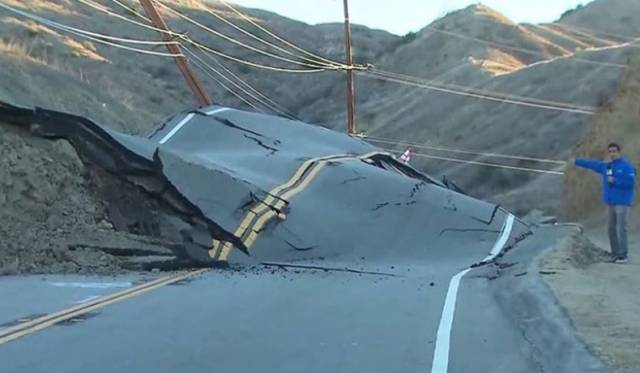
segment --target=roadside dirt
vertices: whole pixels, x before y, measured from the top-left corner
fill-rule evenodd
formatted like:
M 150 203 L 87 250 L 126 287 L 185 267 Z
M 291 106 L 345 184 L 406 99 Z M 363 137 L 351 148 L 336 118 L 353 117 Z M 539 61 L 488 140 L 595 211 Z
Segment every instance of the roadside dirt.
M 70 144 L 63 140 L 54 141 L 37 138 L 16 127 L 0 122 L 0 276 L 27 273 L 85 273 L 111 275 L 144 266 L 152 266 L 172 258 L 172 252 L 159 240 L 134 231 L 116 231 L 108 217 L 108 208 L 103 197 L 105 188 L 124 190 L 116 184 L 106 183 L 98 175 L 85 167 Z
M 640 369 L 640 355 L 637 350 L 640 343 L 640 249 L 640 232 L 636 232 L 630 236 L 630 263 L 624 265 L 607 263 L 608 240 L 605 229 L 604 219 L 601 217 L 585 224 L 585 235 L 576 234 L 562 241 L 555 250 L 542 259 L 541 265 L 542 271 L 553 274 L 545 275 L 544 279 L 574 322 L 579 335 L 612 369 L 616 373 L 637 373 Z

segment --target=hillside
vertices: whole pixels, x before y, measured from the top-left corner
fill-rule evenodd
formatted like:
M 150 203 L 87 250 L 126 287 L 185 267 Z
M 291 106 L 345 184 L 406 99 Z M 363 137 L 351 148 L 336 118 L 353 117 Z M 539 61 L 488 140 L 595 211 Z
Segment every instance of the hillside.
M 637 17 L 640 0 L 600 0 L 568 14 L 557 23 L 540 25 L 516 24 L 494 10 L 482 5 L 475 5 L 449 14 L 414 34 L 402 37 L 356 25 L 353 30 L 356 63 L 370 63 L 381 69 L 480 89 L 589 106 L 599 106 L 609 101 L 617 91 L 622 69 L 599 63 L 625 64 L 635 50 L 629 47 L 616 47 L 622 40 L 604 36 L 596 30 L 599 8 L 611 4 L 601 24 L 623 17 Z M 0 99 L 23 105 L 35 105 L 76 113 L 128 132 L 140 133 L 172 113 L 193 107 L 193 102 L 171 58 L 141 55 L 89 42 L 1 11 Z M 515 154 L 550 159 L 564 159 L 588 128 L 590 116 L 497 103 L 409 87 L 357 75 L 359 129 L 370 135 L 484 152 Z M 522 214 L 534 207 L 558 212 L 562 177 L 416 158 L 413 165 L 432 174 L 445 174 L 472 195 L 495 199 Z M 290 74 L 266 71 L 225 62 L 227 66 L 301 119 L 339 130 L 344 130 L 344 76 L 339 73 Z M 65 24 L 115 36 L 149 40 L 159 39 L 155 32 L 122 21 L 73 0 L 2 0 L 8 4 Z M 343 60 L 342 24 L 309 25 L 260 10 L 242 9 L 264 26 L 294 43 L 328 58 Z M 165 11 L 165 16 L 173 29 L 216 49 L 263 64 L 278 65 L 277 61 L 229 43 Z M 247 43 L 255 42 L 203 10 L 199 1 L 164 1 L 209 27 Z M 233 107 L 248 108 L 244 103 L 223 90 L 205 75 L 199 72 L 215 102 Z M 216 2 L 209 4 L 216 12 L 253 32 L 257 31 Z M 600 30 L 632 35 L 637 31 L 620 23 L 616 29 Z M 130 13 L 108 1 L 100 0 L 120 15 L 132 17 Z M 518 162 L 516 166 L 540 166 L 535 164 Z M 448 153 L 430 152 L 436 155 L 453 156 Z
M 586 6 L 577 8 L 576 10 L 567 12 L 558 22 L 561 26 L 567 26 L 582 32 L 589 30 L 594 34 L 604 39 L 621 40 L 636 39 L 640 33 L 640 24 L 638 23 L 636 14 L 640 11 L 640 2 L 631 0 L 595 0 Z
M 637 109 L 637 98 L 640 94 L 640 59 L 636 58 L 631 61 L 630 67 L 623 76 L 620 89 L 613 101 L 605 105 L 595 117 L 591 127 L 580 140 L 575 149 L 575 156 L 596 159 L 604 159 L 606 155 L 606 148 L 610 142 L 617 142 L 623 146 L 624 156 L 633 162 L 637 162 L 640 157 L 640 143 L 637 137 L 628 135 L 636 131 L 640 118 L 640 114 Z M 599 177 L 587 171 L 572 167 L 568 169 L 564 184 L 563 202 L 564 210 L 569 218 L 576 219 L 585 216 L 595 216 L 604 217 L 605 213 L 604 206 L 600 203 L 601 197 L 601 187 Z M 640 212 L 637 209 L 633 211 L 636 218 Z

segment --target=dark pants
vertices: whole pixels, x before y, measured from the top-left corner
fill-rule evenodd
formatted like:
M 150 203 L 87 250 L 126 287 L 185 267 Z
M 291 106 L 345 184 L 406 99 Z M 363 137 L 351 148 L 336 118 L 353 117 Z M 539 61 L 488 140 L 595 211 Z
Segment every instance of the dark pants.
M 626 259 L 628 254 L 627 227 L 629 212 L 630 207 L 621 205 L 611 205 L 609 208 L 609 218 L 608 231 L 611 249 L 612 254 L 614 258 L 622 259 Z

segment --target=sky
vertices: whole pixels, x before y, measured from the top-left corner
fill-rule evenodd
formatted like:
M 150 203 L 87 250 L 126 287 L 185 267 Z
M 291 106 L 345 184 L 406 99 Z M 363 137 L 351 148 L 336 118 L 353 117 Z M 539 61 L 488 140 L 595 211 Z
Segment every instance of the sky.
M 350 16 L 352 22 L 365 25 L 371 28 L 382 29 L 400 35 L 413 31 L 417 31 L 434 20 L 443 16 L 450 11 L 460 9 L 479 2 L 475 0 L 349 0 Z M 235 3 L 247 7 L 269 10 L 287 17 L 313 24 L 328 22 L 343 22 L 343 0 L 230 0 Z M 482 3 L 500 12 L 516 22 L 531 22 L 535 23 L 555 21 L 564 11 L 575 8 L 578 4 L 587 4 L 589 0 L 539 0 L 533 1 L 511 0 L 486 0 Z

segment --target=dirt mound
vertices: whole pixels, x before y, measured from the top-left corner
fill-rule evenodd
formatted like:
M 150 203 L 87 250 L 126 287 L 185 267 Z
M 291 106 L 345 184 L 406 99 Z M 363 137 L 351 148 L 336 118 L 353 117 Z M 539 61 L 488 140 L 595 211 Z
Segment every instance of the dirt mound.
M 640 136 L 637 131 L 640 118 L 637 101 L 640 94 L 640 57 L 631 58 L 630 66 L 623 75 L 620 88 L 616 97 L 599 111 L 595 116 L 589 130 L 584 137 L 578 144 L 575 150 L 576 157 L 585 157 L 595 159 L 604 159 L 606 155 L 606 147 L 611 142 L 617 142 L 622 146 L 624 156 L 634 164 L 640 157 Z M 582 220 L 601 213 L 603 209 L 601 201 L 601 181 L 598 176 L 585 170 L 569 167 L 564 177 L 563 212 L 568 218 Z
M 594 264 L 606 261 L 609 257 L 608 253 L 596 245 L 582 234 L 573 234 L 560 241 L 554 251 L 542 259 L 542 266 L 548 271 L 566 270 L 570 268 L 577 269 L 584 269 Z
M 104 208 L 90 193 L 87 180 L 83 177 L 84 168 L 70 145 L 63 141 L 50 142 L 45 140 L 33 138 L 15 128 L 0 124 L 0 223 L 0 234 L 3 238 L 0 242 L 0 274 L 30 272 L 72 272 L 84 270 L 84 266 L 78 265 L 74 254 L 70 253 L 64 243 L 74 239 L 79 232 L 108 230 L 108 223 L 104 222 L 105 215 Z M 102 269 L 110 272 L 113 268 L 113 261 L 106 256 L 96 255 L 91 266 L 98 271 Z
M 26 131 L 4 123 L 0 123 L 0 238 L 0 275 L 27 273 L 80 273 L 111 274 L 127 270 L 149 270 L 154 268 L 172 270 L 191 263 L 175 256 L 171 242 L 154 236 L 155 222 L 152 215 L 154 210 L 140 193 L 97 170 L 86 167 L 78 157 L 73 147 L 65 140 L 52 141 L 35 137 Z M 119 217 L 115 223 L 111 221 L 126 208 L 150 212 L 139 220 L 135 217 L 141 214 L 130 213 L 125 217 Z M 140 220 L 144 220 L 149 226 L 140 225 Z M 115 229 L 113 225 L 123 225 L 122 229 Z

